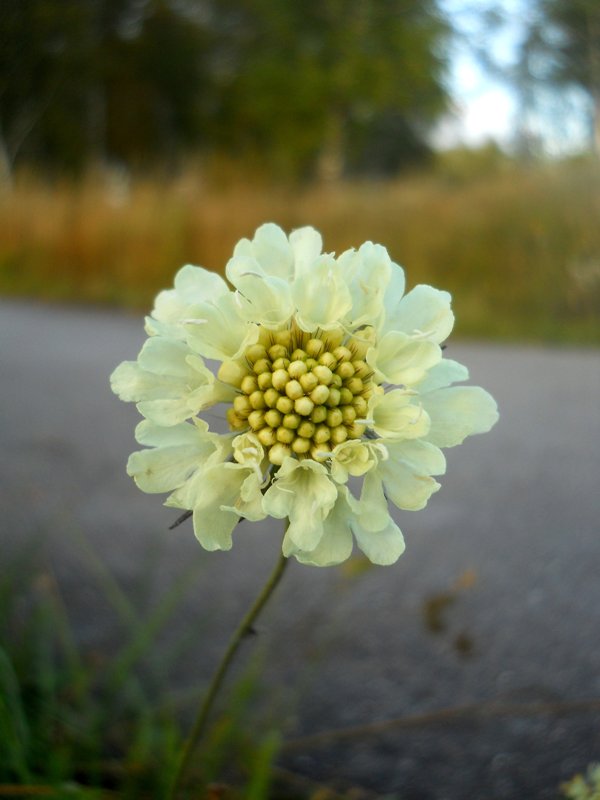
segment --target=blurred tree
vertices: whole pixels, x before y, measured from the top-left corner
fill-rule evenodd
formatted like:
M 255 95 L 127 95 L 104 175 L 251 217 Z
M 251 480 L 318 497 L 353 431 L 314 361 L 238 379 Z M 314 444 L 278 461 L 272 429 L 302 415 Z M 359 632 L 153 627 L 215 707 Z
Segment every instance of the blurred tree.
M 536 0 L 526 36 L 521 49 L 521 64 L 525 85 L 534 91 L 536 85 L 552 85 L 556 87 L 578 86 L 590 96 L 593 118 L 591 129 L 595 153 L 600 156 L 600 0 Z
M 37 150 L 41 156 L 51 156 L 54 149 L 60 151 L 67 160 L 76 160 L 81 156 L 82 140 L 79 123 L 83 112 L 78 82 L 88 69 L 87 57 L 82 46 L 85 10 L 82 4 L 67 1 L 58 4 L 42 0 L 22 0 L 18 2 L 0 0 L 0 150 L 3 171 L 8 174 L 19 155 L 30 155 Z
M 469 52 L 495 81 L 506 83 L 517 99 L 514 127 L 514 152 L 527 160 L 552 152 L 568 152 L 575 143 L 578 147 L 584 138 L 584 127 L 589 124 L 592 146 L 600 154 L 600 0 L 496 0 L 460 0 L 454 6 L 455 39 Z
M 200 136 L 197 117 L 198 99 L 206 84 L 204 73 L 205 36 L 201 28 L 187 20 L 164 0 L 0 0 L 0 162 L 6 175 L 18 157 L 68 169 L 80 169 L 86 162 L 117 159 L 136 164 L 155 157 L 173 157 L 181 146 L 191 142 L 196 145 Z
M 138 17 L 129 19 L 129 27 L 116 30 L 107 41 L 102 55 L 107 97 L 107 147 L 110 154 L 130 164 L 141 165 L 158 159 L 173 167 L 178 156 L 188 148 L 197 149 L 206 144 L 201 111 L 203 97 L 210 91 L 211 81 L 208 71 L 208 34 L 203 28 L 186 18 L 167 0 L 137 1 Z
M 307 175 L 316 169 L 325 174 L 366 171 L 389 172 L 399 167 L 403 162 L 426 151 L 425 135 L 428 125 L 446 108 L 447 96 L 442 80 L 445 66 L 443 45 L 449 30 L 433 0 L 305 0 L 301 3 L 272 0 L 219 0 L 214 17 L 217 29 L 219 104 L 216 114 L 217 140 L 239 154 L 265 162 L 282 174 Z
M 7 174 L 18 159 L 73 169 L 112 158 L 139 167 L 158 160 L 174 165 L 179 154 L 187 150 L 230 154 L 280 177 L 369 172 L 387 173 L 427 153 L 426 132 L 446 106 L 444 44 L 449 31 L 434 0 L 226 0 L 0 0 L 0 163 Z

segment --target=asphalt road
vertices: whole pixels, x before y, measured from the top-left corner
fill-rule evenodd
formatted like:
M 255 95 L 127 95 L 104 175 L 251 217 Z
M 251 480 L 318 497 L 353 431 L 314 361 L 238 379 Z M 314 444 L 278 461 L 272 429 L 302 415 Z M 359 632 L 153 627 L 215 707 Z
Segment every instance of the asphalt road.
M 283 753 L 279 762 L 297 774 L 342 787 L 355 786 L 404 800 L 462 800 L 468 798 L 529 800 L 558 797 L 558 784 L 600 756 L 600 711 L 586 702 L 600 696 L 600 415 L 600 359 L 597 351 L 451 343 L 448 354 L 469 365 L 473 381 L 489 389 L 498 400 L 502 418 L 494 431 L 449 452 L 449 471 L 426 511 L 396 515 L 407 540 L 407 551 L 395 566 L 361 570 L 305 568 L 294 562 L 259 625 L 258 648 L 265 688 L 261 712 L 276 720 L 289 740 L 327 730 L 353 727 L 455 707 L 470 706 L 462 716 L 423 718 L 408 728 L 393 724 L 340 737 L 300 742 Z M 107 378 L 118 361 L 135 356 L 144 339 L 141 317 L 3 301 L 0 305 L 0 491 L 2 513 L 1 570 L 27 542 L 39 542 L 39 558 L 48 559 L 56 571 L 80 640 L 99 651 L 111 649 L 123 631 L 86 553 L 87 546 L 99 554 L 108 571 L 143 610 L 154 607 L 192 564 L 197 573 L 165 637 L 192 632 L 192 646 L 167 669 L 171 681 L 178 689 L 200 685 L 210 673 L 233 626 L 275 561 L 281 524 L 241 524 L 231 553 L 206 554 L 196 544 L 189 522 L 168 533 L 174 513 L 162 507 L 160 497 L 141 494 L 124 472 L 138 413 L 112 396 Z

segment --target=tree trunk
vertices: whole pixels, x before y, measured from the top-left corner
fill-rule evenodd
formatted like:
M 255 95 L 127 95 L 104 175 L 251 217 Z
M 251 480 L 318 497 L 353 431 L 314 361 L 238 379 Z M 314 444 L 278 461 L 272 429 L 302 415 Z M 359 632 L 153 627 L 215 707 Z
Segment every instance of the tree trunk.
M 593 106 L 593 123 L 592 138 L 593 150 L 597 158 L 600 158 L 600 11 L 593 9 L 588 15 L 588 41 L 587 51 L 589 67 L 589 85 Z
M 337 182 L 343 175 L 345 166 L 343 149 L 344 145 L 343 126 L 343 116 L 340 111 L 332 110 L 328 122 L 323 146 L 318 160 L 317 171 L 319 179 L 326 182 Z
M 0 191 L 6 191 L 12 189 L 13 177 L 13 166 L 8 147 L 3 132 L 2 126 L 0 124 Z

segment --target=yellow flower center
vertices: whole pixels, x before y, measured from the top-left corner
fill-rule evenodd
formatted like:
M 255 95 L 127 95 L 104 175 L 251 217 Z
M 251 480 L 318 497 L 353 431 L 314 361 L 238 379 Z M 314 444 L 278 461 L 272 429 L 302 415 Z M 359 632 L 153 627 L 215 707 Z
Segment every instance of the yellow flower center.
M 341 331 L 309 335 L 294 326 L 277 332 L 264 331 L 259 342 L 249 347 L 244 354 L 238 393 L 226 415 L 232 430 L 251 429 L 257 436 L 273 464 L 281 464 L 286 456 L 308 457 L 323 462 L 333 448 L 347 439 L 359 439 L 367 427 L 358 421 L 366 417 L 368 401 L 372 391 L 372 372 L 363 359 L 367 344 L 357 337 L 347 337 Z

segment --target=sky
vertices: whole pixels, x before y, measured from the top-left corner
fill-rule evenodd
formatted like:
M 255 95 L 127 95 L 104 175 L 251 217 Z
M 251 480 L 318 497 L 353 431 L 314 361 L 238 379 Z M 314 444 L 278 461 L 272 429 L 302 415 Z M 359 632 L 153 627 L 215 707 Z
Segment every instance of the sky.
M 448 83 L 454 102 L 453 113 L 439 125 L 434 137 L 436 145 L 449 147 L 459 144 L 478 145 L 491 138 L 507 146 L 514 132 L 517 104 L 515 95 L 506 82 L 493 77 L 478 61 L 474 52 L 477 47 L 485 47 L 501 65 L 509 66 L 516 58 L 518 45 L 523 33 L 522 22 L 525 0 L 506 0 L 502 5 L 506 22 L 502 27 L 492 32 L 483 33 L 479 15 L 492 4 L 486 0 L 441 0 L 440 5 L 458 31 L 451 49 L 451 59 Z
M 441 122 L 433 136 L 433 145 L 443 149 L 462 144 L 476 146 L 492 139 L 509 150 L 513 143 L 519 111 L 518 100 L 508 81 L 495 77 L 483 67 L 476 56 L 477 47 L 485 49 L 495 63 L 508 71 L 517 60 L 519 45 L 524 35 L 526 19 L 533 6 L 530 0 L 441 0 L 440 4 L 457 32 L 452 46 L 448 85 L 454 101 L 453 113 Z M 543 140 L 546 151 L 550 154 L 562 155 L 585 147 L 588 137 L 587 121 L 589 112 L 588 99 L 581 93 L 574 90 L 567 94 L 559 96 L 550 92 L 540 99 L 539 114 L 532 113 L 528 118 L 529 129 Z M 493 6 L 501 7 L 503 22 L 496 29 L 485 31 L 481 21 L 483 12 Z

